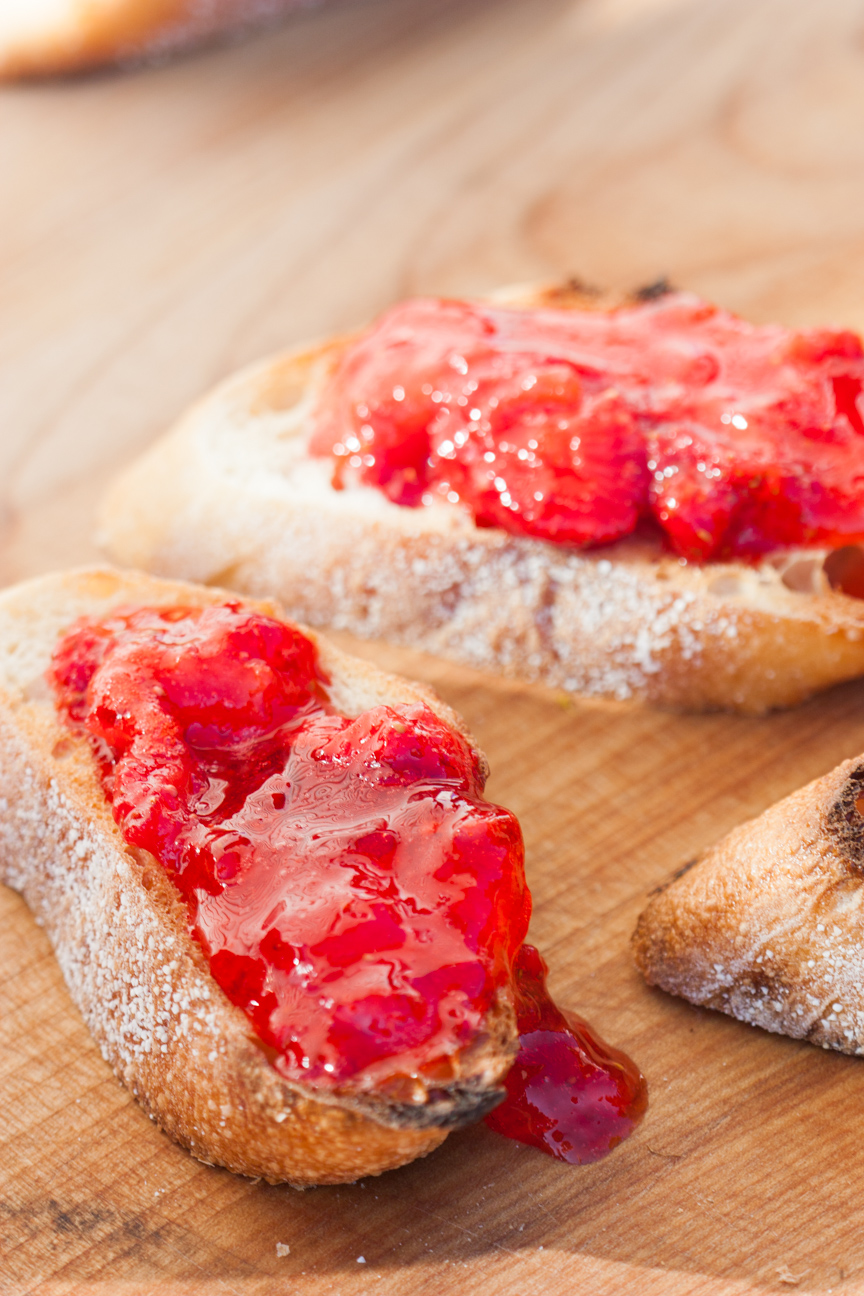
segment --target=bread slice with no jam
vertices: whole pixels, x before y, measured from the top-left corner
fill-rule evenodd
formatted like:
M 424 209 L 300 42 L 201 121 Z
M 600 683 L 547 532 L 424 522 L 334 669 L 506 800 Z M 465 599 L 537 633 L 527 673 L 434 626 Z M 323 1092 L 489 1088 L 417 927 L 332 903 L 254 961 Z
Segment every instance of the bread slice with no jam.
M 298 619 L 414 647 L 473 666 L 580 694 L 646 701 L 684 709 L 725 709 L 753 714 L 796 704 L 818 690 L 864 673 L 864 601 L 830 588 L 820 551 L 785 552 L 756 565 L 740 562 L 683 565 L 651 539 L 631 538 L 583 551 L 476 525 L 462 510 L 442 502 L 418 509 L 398 507 L 372 487 L 333 490 L 330 462 L 307 455 L 306 444 L 319 384 L 346 342 L 337 339 L 265 361 L 229 379 L 204 399 L 117 480 L 102 504 L 99 538 L 112 559 L 162 576 L 220 583 L 256 596 L 274 595 Z M 608 302 L 567 289 L 511 289 L 497 300 L 514 305 L 597 306 Z
M 640 918 L 632 941 L 637 964 L 648 982 L 697 1004 L 717 1009 L 756 1026 L 851 1054 L 864 1054 L 864 758 L 850 759 L 730 833 L 652 899 Z
M 157 1123 L 198 1158 L 249 1175 L 298 1185 L 346 1182 L 405 1163 L 436 1148 L 451 1129 L 483 1115 L 502 1095 L 499 1086 L 515 1055 L 517 1040 L 513 1004 L 499 1000 L 477 1039 L 457 1055 L 453 1080 L 423 1093 L 421 1101 L 399 1102 L 373 1091 L 347 1097 L 286 1081 L 271 1065 L 245 1014 L 228 1000 L 210 974 L 202 949 L 190 936 L 185 908 L 172 882 L 153 857 L 126 845 L 103 793 L 91 746 L 61 723 L 44 676 L 59 636 L 81 616 L 103 617 L 122 606 L 204 606 L 225 601 L 225 592 L 96 568 L 44 577 L 3 591 L 0 604 L 0 880 L 20 892 L 50 938 L 69 990 L 108 1063 Z M 346 716 L 380 705 L 423 703 L 466 738 L 460 719 L 431 692 L 346 655 L 310 632 L 327 676 L 331 703 Z M 282 616 L 275 603 L 250 604 L 267 615 Z

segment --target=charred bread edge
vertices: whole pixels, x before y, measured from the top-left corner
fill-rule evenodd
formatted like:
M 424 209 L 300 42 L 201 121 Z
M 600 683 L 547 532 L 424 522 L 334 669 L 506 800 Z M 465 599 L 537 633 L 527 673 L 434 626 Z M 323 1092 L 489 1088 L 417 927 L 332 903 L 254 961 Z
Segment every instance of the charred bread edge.
M 147 853 L 127 848 L 105 800 L 87 741 L 71 735 L 58 719 L 43 676 L 58 635 L 79 615 L 106 615 L 114 606 L 184 603 L 202 606 L 237 596 L 227 591 L 199 588 L 106 569 L 83 570 L 29 581 L 0 594 L 0 880 L 20 891 L 52 943 L 69 989 L 107 1061 L 153 1119 L 201 1160 L 274 1182 L 303 1184 L 346 1182 L 393 1167 L 433 1150 L 453 1128 L 480 1117 L 504 1096 L 500 1084 L 517 1051 L 515 1016 L 511 999 L 503 995 L 488 1017 L 486 1034 L 460 1057 L 461 1071 L 451 1083 L 426 1092 L 421 1103 L 390 1101 L 381 1092 L 333 1094 L 287 1082 L 272 1068 L 244 1013 L 230 1002 L 210 976 L 203 953 L 187 932 L 183 905 L 168 878 Z M 343 653 L 313 632 L 336 706 L 350 715 L 381 702 L 423 702 L 470 740 L 460 719 L 431 691 L 382 672 Z M 250 603 L 268 615 L 284 616 L 274 602 Z

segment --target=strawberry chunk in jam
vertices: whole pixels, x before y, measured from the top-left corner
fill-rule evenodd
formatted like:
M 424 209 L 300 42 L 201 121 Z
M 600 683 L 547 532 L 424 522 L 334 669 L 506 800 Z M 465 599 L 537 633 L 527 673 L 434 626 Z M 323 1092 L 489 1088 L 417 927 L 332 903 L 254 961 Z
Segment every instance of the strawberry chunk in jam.
M 688 294 L 670 294 L 657 300 L 610 311 L 511 308 L 429 299 L 401 303 L 346 349 L 323 387 L 310 452 L 335 456 L 334 485 L 374 485 L 399 505 L 417 506 L 443 499 L 466 508 L 477 523 L 570 545 L 598 544 L 629 535 L 642 517 L 655 520 L 676 552 L 695 561 L 760 554 L 792 545 L 842 546 L 864 539 L 864 423 L 861 404 L 864 358 L 860 339 L 850 332 L 753 326 Z
M 113 812 L 127 842 L 152 853 L 171 876 L 187 905 L 190 929 L 206 952 L 215 981 L 247 1015 L 284 1076 L 322 1086 L 368 1088 L 408 1075 L 446 1077 L 453 1056 L 476 1039 L 500 990 L 509 995 L 512 962 L 526 932 L 530 910 L 519 827 L 512 814 L 482 799 L 483 776 L 474 750 L 423 703 L 376 707 L 353 719 L 334 711 L 313 644 L 294 628 L 235 605 L 136 610 L 73 626 L 56 648 L 50 675 L 61 712 L 90 738 Z

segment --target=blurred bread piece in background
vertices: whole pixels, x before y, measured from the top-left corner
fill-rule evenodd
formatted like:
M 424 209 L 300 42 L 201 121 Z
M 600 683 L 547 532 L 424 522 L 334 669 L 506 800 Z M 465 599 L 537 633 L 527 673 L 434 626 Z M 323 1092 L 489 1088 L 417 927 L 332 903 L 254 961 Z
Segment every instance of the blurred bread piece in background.
M 82 71 L 116 63 L 128 63 L 162 56 L 220 35 L 270 20 L 290 9 L 308 5 L 309 0 L 0 0 L 0 77 L 8 79 Z

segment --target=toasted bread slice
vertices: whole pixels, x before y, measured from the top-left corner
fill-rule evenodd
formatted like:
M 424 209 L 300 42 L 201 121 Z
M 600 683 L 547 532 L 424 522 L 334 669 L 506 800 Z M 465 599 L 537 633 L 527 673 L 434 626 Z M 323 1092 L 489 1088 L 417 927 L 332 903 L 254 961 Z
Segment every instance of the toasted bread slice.
M 5 0 L 0 7 L 0 77 L 36 76 L 76 71 L 116 62 L 132 61 L 165 54 L 239 27 L 268 19 L 295 5 L 298 0 L 39 0 Z
M 167 875 L 151 856 L 126 846 L 103 793 L 89 744 L 62 725 L 43 677 L 59 635 L 81 615 L 102 617 L 120 605 L 205 605 L 225 600 L 224 592 L 98 569 L 44 577 L 4 591 L 0 602 L 0 880 L 20 891 L 50 938 L 71 994 L 108 1062 L 157 1123 L 200 1159 L 249 1175 L 301 1185 L 351 1181 L 405 1163 L 434 1149 L 451 1129 L 480 1117 L 503 1096 L 499 1086 L 515 1055 L 517 1041 L 513 1003 L 502 999 L 488 1016 L 484 1031 L 457 1058 L 455 1079 L 433 1090 L 421 1084 L 410 1102 L 397 1102 L 372 1090 L 345 1097 L 287 1082 L 271 1065 L 245 1014 L 231 1003 L 211 977 L 203 952 L 189 934 L 186 910 Z M 334 706 L 348 716 L 382 703 L 424 703 L 464 736 L 462 721 L 432 693 L 348 656 L 314 635 Z M 281 615 L 275 604 L 253 604 L 268 615 Z
M 733 831 L 652 899 L 640 918 L 632 941 L 637 963 L 647 981 L 692 1002 L 721 1010 L 753 1025 L 847 1053 L 864 1054 L 864 756 L 846 762 Z
M 274 594 L 299 620 L 405 644 L 477 667 L 587 695 L 646 701 L 686 709 L 725 709 L 750 713 L 796 704 L 819 689 L 864 673 L 864 601 L 832 589 L 823 569 L 824 551 L 785 552 L 755 566 L 740 562 L 684 565 L 647 535 L 583 551 L 476 526 L 461 509 L 442 502 L 416 509 L 398 507 L 373 488 L 332 489 L 330 463 L 307 455 L 306 440 L 318 384 L 344 343 L 336 340 L 266 361 L 233 377 L 208 396 L 113 484 L 100 511 L 100 542 L 115 560 L 166 576 L 220 583 L 253 595 Z M 558 289 L 512 289 L 498 299 L 516 305 L 592 306 L 613 304 L 568 284 Z

